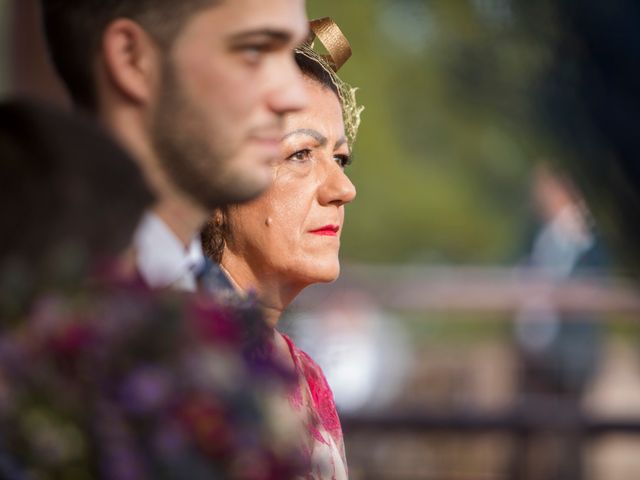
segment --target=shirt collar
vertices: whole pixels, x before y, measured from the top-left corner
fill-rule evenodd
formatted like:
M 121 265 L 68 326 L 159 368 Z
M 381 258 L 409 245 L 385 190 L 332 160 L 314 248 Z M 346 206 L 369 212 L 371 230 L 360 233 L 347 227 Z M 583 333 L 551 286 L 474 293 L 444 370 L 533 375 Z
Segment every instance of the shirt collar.
M 162 219 L 152 212 L 147 212 L 141 220 L 134 237 L 134 243 L 137 253 L 137 266 L 143 278 L 150 287 L 155 288 L 173 287 L 181 290 L 196 291 L 196 273 L 201 269 L 205 262 L 204 256 L 199 236 L 194 237 L 187 249 Z

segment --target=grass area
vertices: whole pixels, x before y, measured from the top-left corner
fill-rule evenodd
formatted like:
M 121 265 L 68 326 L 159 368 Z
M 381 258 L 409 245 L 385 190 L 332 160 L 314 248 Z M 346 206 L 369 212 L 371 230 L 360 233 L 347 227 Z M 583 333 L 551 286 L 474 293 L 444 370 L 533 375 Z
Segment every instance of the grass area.
M 412 341 L 418 344 L 433 343 L 445 343 L 466 344 L 489 341 L 508 340 L 510 332 L 510 317 L 506 315 L 471 313 L 449 313 L 445 312 L 413 313 L 401 313 L 395 312 L 395 316 L 402 320 Z

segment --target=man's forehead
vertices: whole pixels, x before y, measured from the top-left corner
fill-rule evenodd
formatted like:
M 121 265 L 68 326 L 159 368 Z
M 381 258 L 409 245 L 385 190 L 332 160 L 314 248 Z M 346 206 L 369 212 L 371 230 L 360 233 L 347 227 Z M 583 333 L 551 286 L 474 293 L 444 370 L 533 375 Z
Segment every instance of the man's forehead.
M 306 36 L 308 29 L 308 21 L 306 16 L 304 0 L 222 0 L 211 13 L 224 22 L 224 35 L 242 34 L 243 32 L 264 31 L 283 32 L 295 37 Z

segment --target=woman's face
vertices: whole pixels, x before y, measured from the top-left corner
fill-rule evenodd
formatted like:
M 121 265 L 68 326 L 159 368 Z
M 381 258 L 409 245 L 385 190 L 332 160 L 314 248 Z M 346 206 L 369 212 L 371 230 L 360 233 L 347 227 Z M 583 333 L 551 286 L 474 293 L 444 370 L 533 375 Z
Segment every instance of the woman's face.
M 263 282 L 289 282 L 304 286 L 312 283 L 332 281 L 339 275 L 339 248 L 344 219 L 344 205 L 355 199 L 356 191 L 344 170 L 349 161 L 350 152 L 346 141 L 340 103 L 335 93 L 315 81 L 305 77 L 305 87 L 311 104 L 305 110 L 286 116 L 282 158 L 273 167 L 273 184 L 262 196 L 251 202 L 231 207 L 227 218 L 230 233 L 221 262 L 244 288 L 260 287 L 260 285 L 242 285 L 241 278 L 243 274 Z M 244 268 L 245 272 L 232 271 Z M 227 261 L 234 256 L 234 261 Z

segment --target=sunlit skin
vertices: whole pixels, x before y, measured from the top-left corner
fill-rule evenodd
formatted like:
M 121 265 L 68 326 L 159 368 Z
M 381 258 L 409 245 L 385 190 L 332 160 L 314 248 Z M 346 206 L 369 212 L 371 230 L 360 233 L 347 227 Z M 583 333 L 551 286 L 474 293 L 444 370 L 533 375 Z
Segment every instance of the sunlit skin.
M 293 58 L 292 49 L 307 37 L 308 27 L 303 0 L 236 0 L 219 2 L 194 14 L 184 25 L 170 49 L 162 49 L 141 26 L 127 19 L 116 20 L 105 31 L 100 59 L 96 66 L 100 116 L 134 154 L 158 198 L 155 211 L 187 246 L 211 212 L 212 204 L 205 205 L 188 192 L 180 188 L 162 166 L 161 155 L 151 139 L 153 129 L 164 118 L 171 134 L 183 139 L 201 153 L 193 163 L 203 190 L 207 187 L 219 204 L 252 198 L 269 186 L 272 171 L 271 164 L 278 155 L 284 115 L 304 108 L 308 101 Z M 169 79 L 179 101 L 164 109 Z M 174 75 L 168 79 L 167 70 Z
M 269 323 L 275 326 L 283 311 L 304 288 L 314 283 L 334 281 L 340 273 L 339 257 L 340 239 L 344 223 L 344 206 L 355 198 L 356 189 L 343 170 L 349 162 L 349 148 L 346 141 L 340 103 L 335 93 L 313 80 L 305 78 L 305 87 L 311 106 L 287 117 L 282 145 L 283 151 L 282 157 L 272 169 L 273 184 L 264 194 L 252 202 L 231 207 L 227 217 L 230 233 L 223 254 L 221 264 L 237 287 L 244 292 L 255 291 L 264 309 Z

